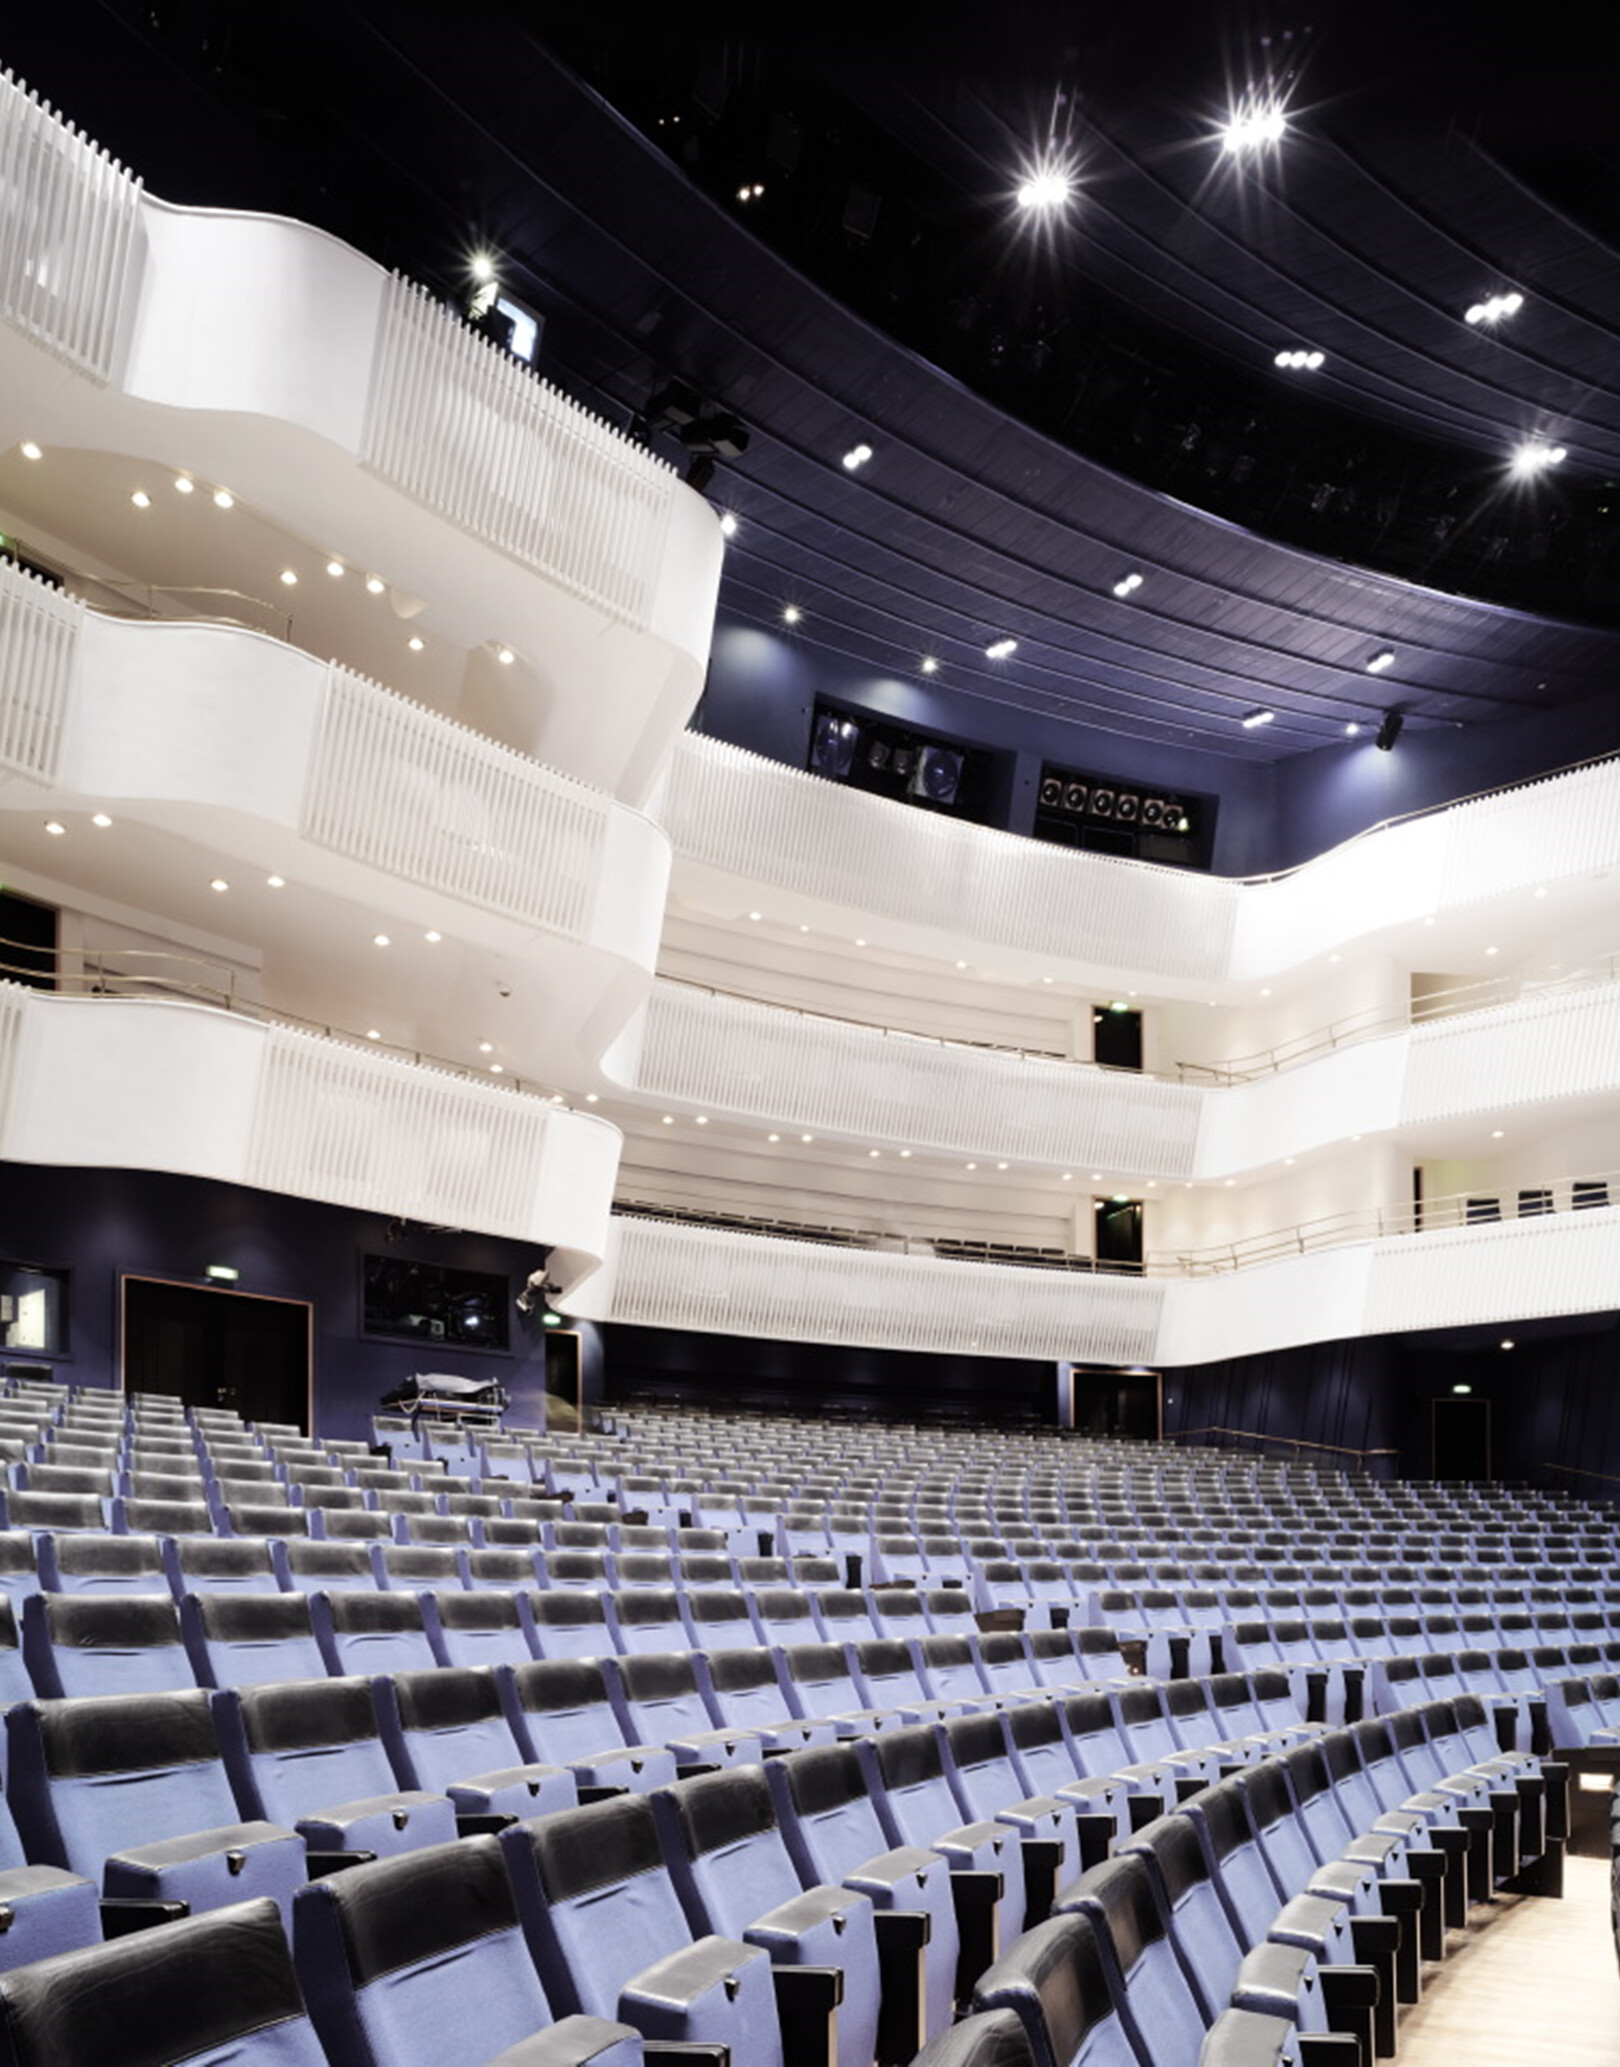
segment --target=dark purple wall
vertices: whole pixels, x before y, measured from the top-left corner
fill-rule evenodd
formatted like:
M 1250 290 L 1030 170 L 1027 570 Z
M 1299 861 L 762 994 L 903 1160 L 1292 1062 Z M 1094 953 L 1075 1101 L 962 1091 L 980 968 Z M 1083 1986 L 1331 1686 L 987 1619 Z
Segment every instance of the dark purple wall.
M 71 1268 L 71 1353 L 57 1371 L 69 1383 L 117 1384 L 119 1279 L 128 1272 L 202 1283 L 209 1263 L 239 1269 L 237 1291 L 310 1300 L 314 1306 L 316 1423 L 321 1435 L 364 1438 L 380 1398 L 411 1373 L 431 1370 L 498 1377 L 512 1397 L 511 1421 L 536 1426 L 543 1417 L 543 1335 L 537 1318 L 512 1313 L 512 1355 L 479 1354 L 435 1344 L 385 1343 L 360 1335 L 361 1255 L 387 1253 L 505 1276 L 515 1294 L 540 1257 L 536 1247 L 470 1233 L 432 1233 L 415 1227 L 391 1244 L 387 1217 L 186 1177 L 146 1172 L 6 1165 L 0 1168 L 0 1253 L 8 1259 Z M 593 1323 L 579 1323 L 585 1398 L 601 1397 L 601 1348 Z
M 1008 707 L 934 682 L 880 674 L 786 634 L 724 623 L 716 631 L 698 727 L 707 734 L 792 766 L 806 766 L 814 702 L 820 697 L 909 724 L 943 738 L 1010 757 L 1006 804 L 992 822 L 1027 835 L 1033 824 L 1041 763 L 1045 760 L 1125 779 L 1151 780 L 1219 799 L 1213 865 L 1220 874 L 1248 874 L 1272 867 L 1267 833 L 1273 804 L 1270 768 L 1186 749 L 1140 743 L 1119 734 Z

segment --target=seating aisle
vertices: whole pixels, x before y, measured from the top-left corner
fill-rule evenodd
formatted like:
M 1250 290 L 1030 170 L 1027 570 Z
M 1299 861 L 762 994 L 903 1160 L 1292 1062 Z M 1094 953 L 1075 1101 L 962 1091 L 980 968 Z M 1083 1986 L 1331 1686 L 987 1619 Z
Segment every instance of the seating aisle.
M 1570 1855 L 1566 1861 L 1563 1900 L 1498 1894 L 1489 1906 L 1472 1911 L 1466 1931 L 1453 1933 L 1448 1961 L 1426 1975 L 1423 2000 L 1408 2011 L 1401 2030 L 1401 2067 L 1552 2067 L 1611 2067 L 1620 2057 L 1620 1990 L 1609 1920 L 1609 1870 L 1606 1861 Z

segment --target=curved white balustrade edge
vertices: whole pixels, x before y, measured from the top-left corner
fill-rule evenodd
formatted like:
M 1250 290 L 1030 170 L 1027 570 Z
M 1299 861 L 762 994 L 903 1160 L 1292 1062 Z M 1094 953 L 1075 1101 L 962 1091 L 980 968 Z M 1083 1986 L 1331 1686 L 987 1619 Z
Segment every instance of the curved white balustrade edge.
M 279 217 L 185 208 L 156 200 L 8 78 L 0 78 L 0 190 L 10 197 L 0 236 L 0 447 L 28 436 L 45 445 L 126 452 L 218 482 L 318 549 L 380 572 L 394 590 L 427 600 L 420 624 L 470 651 L 489 641 L 519 653 L 525 694 L 503 682 L 496 701 L 462 714 L 516 746 L 637 802 L 653 791 L 672 742 L 700 694 L 724 549 L 716 513 L 664 465 L 478 337 L 423 293 L 324 233 Z
M 147 1169 L 212 1179 L 435 1224 L 461 1227 L 551 1248 L 550 1275 L 572 1288 L 598 1267 L 605 1250 L 621 1137 L 601 1120 L 456 1075 L 278 1025 L 188 1003 L 64 997 L 0 983 L 0 1159 L 21 1164 Z
M 676 888 L 708 908 L 730 913 L 769 896 L 772 918 L 826 931 L 831 913 L 887 949 L 990 963 L 1009 979 L 1136 983 L 1168 996 L 1204 996 L 1214 987 L 1274 978 L 1406 923 L 1620 866 L 1620 759 L 1593 764 L 1366 834 L 1279 879 L 1246 882 L 1060 848 L 877 798 L 689 732 L 675 753 L 663 815 L 676 849 Z
M 1181 1367 L 1304 1344 L 1433 1327 L 1520 1321 L 1540 1316 L 1605 1310 L 1620 1305 L 1620 1207 L 1537 1220 L 1437 1231 L 1308 1254 L 1210 1279 L 1164 1281 L 914 1257 L 615 1215 L 604 1269 L 566 1304 L 581 1317 L 733 1335 L 963 1354 Z

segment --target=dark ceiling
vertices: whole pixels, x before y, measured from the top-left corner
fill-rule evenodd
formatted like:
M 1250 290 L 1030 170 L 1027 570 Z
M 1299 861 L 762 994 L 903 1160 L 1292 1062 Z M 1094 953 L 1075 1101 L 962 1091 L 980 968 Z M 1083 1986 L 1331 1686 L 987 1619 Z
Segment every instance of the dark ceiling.
M 1325 5 L 1308 27 L 1223 6 L 1051 7 L 887 11 L 884 23 L 782 29 L 675 8 L 664 29 L 619 10 L 523 7 L 65 0 L 0 28 L 0 57 L 171 199 L 293 213 L 456 295 L 475 245 L 498 252 L 506 286 L 545 315 L 545 372 L 622 423 L 673 377 L 744 419 L 752 442 L 707 491 L 740 519 L 721 595 L 724 618 L 777 628 L 790 601 L 804 612 L 796 636 L 839 662 L 909 678 L 927 655 L 955 695 L 1125 736 L 1265 759 L 1325 745 L 1396 705 L 1414 727 L 1475 726 L 1579 705 L 1603 712 L 1620 669 L 1620 268 L 1612 239 L 1620 195 L 1596 66 L 1481 41 L 1478 21 L 1446 6 Z M 1212 139 L 1227 90 L 1270 77 L 1288 97 L 1294 127 L 1275 156 L 1239 172 Z M 1053 137 L 1074 156 L 1079 190 L 1060 228 L 1036 235 L 1009 200 L 1020 158 Z M 1529 489 L 1507 483 L 1503 455 L 1525 433 L 1557 440 L 1570 457 Z M 1461 321 L 1468 302 L 1512 286 L 1526 306 L 1493 333 Z M 1296 343 L 1325 353 L 1316 374 L 1280 373 L 1273 354 Z M 875 457 L 852 476 L 840 456 L 863 439 Z M 1256 733 L 1236 721 L 1258 704 L 1277 720 Z M 983 652 L 1002 633 L 1020 642 L 1005 664 Z

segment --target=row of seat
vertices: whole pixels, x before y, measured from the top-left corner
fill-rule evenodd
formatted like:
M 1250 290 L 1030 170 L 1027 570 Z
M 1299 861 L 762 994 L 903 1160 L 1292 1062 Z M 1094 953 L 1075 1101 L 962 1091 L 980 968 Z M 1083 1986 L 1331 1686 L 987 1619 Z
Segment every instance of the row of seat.
M 1411 1718 L 1402 1747 L 1381 1722 L 1325 1737 L 1197 1790 L 1135 1833 L 1116 1855 L 1057 1883 L 1046 1913 L 987 1965 L 976 1964 L 1010 1872 L 1053 1844 L 1039 1836 L 1014 1849 L 969 1825 L 921 1847 L 900 1833 L 938 1811 L 939 1735 L 926 1730 L 820 1749 L 529 1819 L 339 1871 L 293 1892 L 291 1969 L 273 1900 L 231 1904 L 147 1940 L 48 1958 L 0 1978 L 0 2031 L 20 2061 L 48 2028 L 56 2062 L 89 2061 L 90 2003 L 105 2045 L 108 2008 L 133 2010 L 141 1955 L 143 2008 L 174 2041 L 161 2055 L 352 2067 L 467 2067 L 635 2058 L 648 2041 L 725 2047 L 734 2067 L 843 2067 L 908 2058 L 926 2033 L 933 2059 L 984 2058 L 973 2022 L 951 2032 L 951 2003 L 965 1982 L 981 2015 L 1011 2014 L 1024 2060 L 1045 2067 L 1112 2060 L 1148 2067 L 1190 2058 L 1231 1999 L 1247 2017 L 1275 2019 L 1279 2045 L 1338 2029 L 1350 2064 L 1393 2049 L 1395 2001 L 1416 1998 L 1421 1966 L 1463 1904 L 1550 1840 L 1520 1820 L 1546 1799 L 1544 1773 L 1507 1766 L 1442 1707 Z

